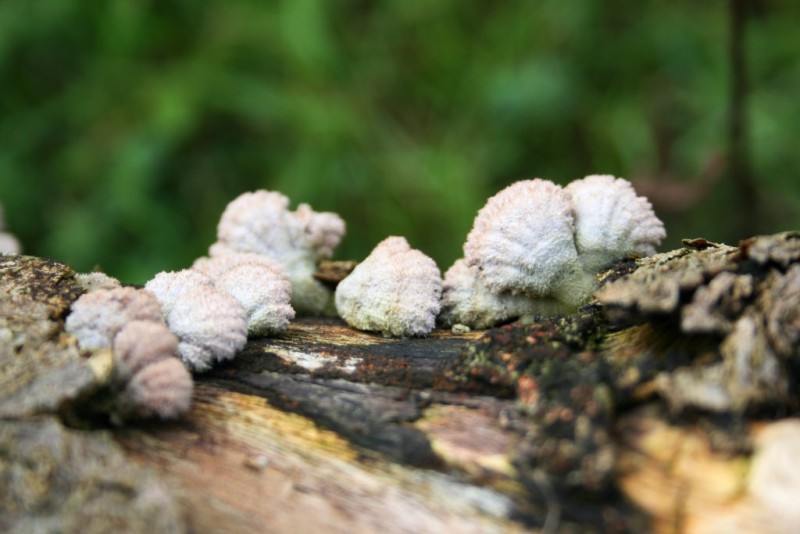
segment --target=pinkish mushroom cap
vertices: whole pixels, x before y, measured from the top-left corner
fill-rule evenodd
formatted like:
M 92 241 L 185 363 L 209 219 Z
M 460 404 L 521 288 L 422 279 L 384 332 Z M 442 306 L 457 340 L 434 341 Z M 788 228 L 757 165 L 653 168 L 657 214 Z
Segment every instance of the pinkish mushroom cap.
M 114 339 L 121 329 L 130 322 L 136 320 L 162 322 L 161 307 L 153 295 L 146 291 L 125 287 L 111 289 L 103 289 L 85 293 L 73 303 L 65 324 L 66 331 L 76 337 L 81 348 L 92 349 L 111 347 Z
M 216 287 L 234 296 L 247 311 L 248 335 L 260 336 L 278 333 L 284 330 L 295 314 L 291 305 L 292 285 L 277 263 L 262 255 L 246 253 L 234 253 L 207 258 L 200 258 L 194 262 L 193 269 L 202 271 L 213 279 Z
M 190 374 L 179 360 L 175 358 L 167 358 L 145 366 L 132 377 L 121 393 L 118 401 L 122 417 L 138 417 L 143 418 L 156 416 L 163 419 L 176 418 L 190 409 L 193 389 L 193 382 Z
M 132 321 L 123 327 L 121 331 L 116 335 L 113 345 L 113 353 L 119 379 L 126 381 L 147 366 L 167 358 L 173 358 L 177 353 L 178 339 L 169 330 L 163 322 L 141 321 Z

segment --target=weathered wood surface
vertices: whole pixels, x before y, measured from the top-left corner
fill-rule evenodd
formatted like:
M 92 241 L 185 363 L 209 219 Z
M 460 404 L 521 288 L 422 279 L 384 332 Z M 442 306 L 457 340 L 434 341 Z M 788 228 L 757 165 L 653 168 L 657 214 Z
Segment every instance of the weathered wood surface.
M 523 531 L 525 526 L 511 518 L 524 496 L 511 474 L 508 455 L 516 436 L 500 428 L 498 414 L 512 402 L 413 388 L 414 380 L 430 384 L 459 352 L 467 337 L 438 332 L 429 339 L 392 340 L 357 332 L 336 320 L 303 319 L 296 322 L 278 339 L 252 341 L 236 361 L 197 380 L 194 410 L 178 423 L 130 427 L 114 433 L 131 456 L 168 474 L 183 494 L 192 524 L 200 531 L 217 531 L 221 528 L 237 532 L 291 531 L 362 532 L 486 532 Z

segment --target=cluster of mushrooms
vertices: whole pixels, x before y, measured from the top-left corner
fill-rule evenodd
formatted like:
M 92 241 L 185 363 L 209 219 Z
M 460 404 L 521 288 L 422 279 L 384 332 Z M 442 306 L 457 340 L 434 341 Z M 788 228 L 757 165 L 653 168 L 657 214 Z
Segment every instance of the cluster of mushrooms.
M 442 276 L 435 262 L 397 235 L 385 239 L 332 290 L 313 277 L 321 260 L 330 258 L 345 233 L 345 223 L 337 214 L 314 212 L 306 203 L 291 212 L 287 196 L 262 190 L 241 195 L 227 206 L 219 222 L 216 242 L 209 248 L 209 256 L 197 259 L 190 269 L 159 273 L 141 289 L 125 288 L 103 274 L 81 275 L 87 292 L 74 303 L 65 327 L 85 349 L 111 348 L 116 365 L 124 414 L 175 417 L 187 409 L 192 395 L 188 371 L 200 372 L 234 356 L 251 336 L 275 335 L 283 331 L 295 315 L 338 315 L 352 327 L 396 337 L 425 336 L 438 325 L 460 329 L 484 328 L 515 319 L 569 313 L 586 301 L 597 287 L 597 271 L 618 259 L 653 254 L 666 233 L 647 199 L 637 196 L 629 182 L 606 175 L 592 175 L 563 187 L 542 179 L 522 180 L 497 193 L 479 212 L 464 247 L 464 255 Z M 187 372 L 171 369 L 156 381 L 150 377 L 172 354 L 177 355 Z

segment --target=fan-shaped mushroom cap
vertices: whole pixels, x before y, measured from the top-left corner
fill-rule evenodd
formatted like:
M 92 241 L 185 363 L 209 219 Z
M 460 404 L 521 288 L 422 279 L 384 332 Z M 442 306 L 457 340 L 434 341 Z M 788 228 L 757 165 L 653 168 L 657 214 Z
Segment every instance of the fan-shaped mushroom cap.
M 261 190 L 240 195 L 227 206 L 220 219 L 217 232 L 217 242 L 211 246 L 209 252 L 212 257 L 235 253 L 252 253 L 264 255 L 280 264 L 293 286 L 292 305 L 300 313 L 320 314 L 330 305 L 332 292 L 313 278 L 318 260 L 329 258 L 345 233 L 345 222 L 335 213 L 316 213 L 306 204 L 300 204 L 295 212 L 288 211 L 289 198 L 279 193 Z
M 239 252 L 263 254 L 285 265 L 306 261 L 310 258 L 316 261 L 330 256 L 344 234 L 345 223 L 336 213 L 316 213 L 306 204 L 300 204 L 296 212 L 288 211 L 289 199 L 280 193 L 261 190 L 242 194 L 228 205 L 222 215 L 218 226 L 217 241 L 212 247 L 211 255 Z
M 195 291 L 201 288 L 214 288 L 214 281 L 210 277 L 200 272 L 193 269 L 186 269 L 178 271 L 172 272 L 167 271 L 156 274 L 154 278 L 149 281 L 145 284 L 145 289 L 153 294 L 157 299 L 161 306 L 165 320 L 171 312 L 174 305 L 184 292 L 190 292 Z
M 72 304 L 71 311 L 65 322 L 66 331 L 76 337 L 80 346 L 85 349 L 94 349 L 110 347 L 118 332 L 128 323 L 136 320 L 162 322 L 161 307 L 153 295 L 147 291 L 124 287 L 112 289 L 102 289 L 83 294 Z
M 201 285 L 190 291 L 185 291 L 176 299 L 166 320 L 168 328 L 179 338 L 178 355 L 191 371 L 204 371 L 210 368 L 214 362 L 233 358 L 246 342 L 247 336 L 247 323 L 245 311 L 236 299 L 212 286 Z
M 163 322 L 141 321 L 132 321 L 123 327 L 116 336 L 113 343 L 113 353 L 119 379 L 126 381 L 147 366 L 167 358 L 173 358 L 177 353 L 178 340 L 169 330 Z
M 647 256 L 655 253 L 655 248 L 666 236 L 663 223 L 657 218 L 649 201 L 644 197 L 637 196 L 631 184 L 626 180 L 608 175 L 592 175 L 572 182 L 566 188 L 566 192 L 571 196 L 575 219 L 575 242 L 584 267 L 588 271 L 595 272 L 615 261 L 632 255 Z
M 377 245 L 370 255 L 353 270 L 338 286 L 336 292 L 336 307 L 341 317 L 350 325 L 361 330 L 378 331 L 390 336 L 419 336 L 428 334 L 435 326 L 435 320 L 440 308 L 442 284 L 440 271 L 433 260 L 417 250 L 412 249 L 403 237 L 389 237 Z
M 221 273 L 215 281 L 216 287 L 233 296 L 243 307 L 247 315 L 248 334 L 259 336 L 273 334 L 283 331 L 296 314 L 290 304 L 292 292 L 291 283 L 281 272 L 264 264 L 252 262 L 243 262 Z
M 175 418 L 190 409 L 193 387 L 193 382 L 190 374 L 178 359 L 170 357 L 145 366 L 133 376 L 121 393 L 118 403 L 123 416 L 148 417 L 156 416 L 165 419 Z
M 477 215 L 464 247 L 466 264 L 476 268 L 483 283 L 491 291 L 497 293 L 505 292 L 522 293 L 532 296 L 548 296 L 552 289 L 577 262 L 577 252 L 573 238 L 574 230 L 572 209 L 569 196 L 563 189 L 549 181 L 534 179 L 514 183 L 490 198 Z

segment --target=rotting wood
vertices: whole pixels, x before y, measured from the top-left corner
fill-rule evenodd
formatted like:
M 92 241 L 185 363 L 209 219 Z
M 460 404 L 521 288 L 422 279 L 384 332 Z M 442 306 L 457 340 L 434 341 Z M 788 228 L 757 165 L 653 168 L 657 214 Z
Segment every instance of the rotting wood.
M 158 424 L 121 429 L 116 432 L 117 439 L 132 457 L 143 464 L 157 467 L 183 498 L 193 527 L 197 532 L 289 532 L 512 532 L 525 530 L 509 518 L 514 506 L 512 499 L 500 491 L 468 483 L 464 478 L 444 472 L 405 466 L 356 447 L 337 433 L 321 428 L 308 418 L 278 409 L 258 396 L 231 392 L 213 380 L 198 383 L 195 407 L 183 421 L 169 425 Z

